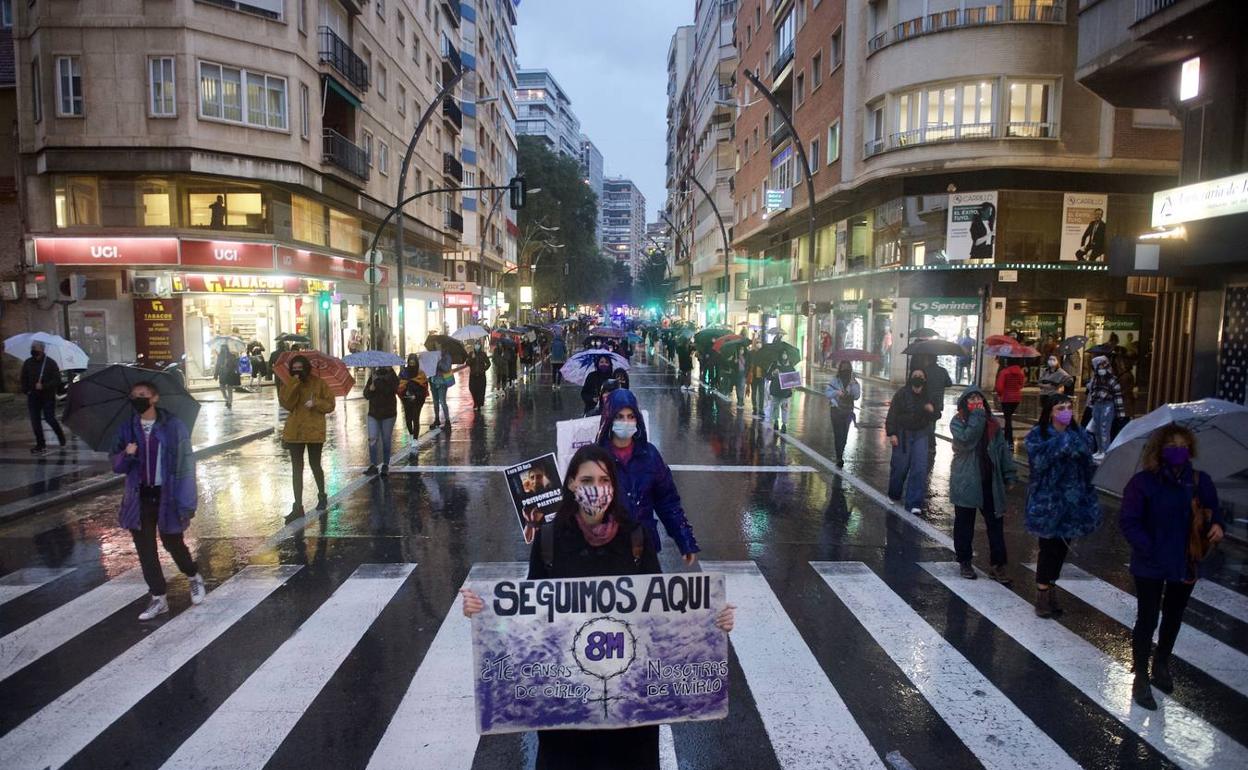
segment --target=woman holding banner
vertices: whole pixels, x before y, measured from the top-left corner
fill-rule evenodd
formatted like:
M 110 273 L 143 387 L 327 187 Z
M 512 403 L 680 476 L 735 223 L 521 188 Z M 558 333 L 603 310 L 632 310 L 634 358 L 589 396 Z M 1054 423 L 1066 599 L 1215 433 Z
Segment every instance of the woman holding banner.
M 662 572 L 655 548 L 643 527 L 631 519 L 613 456 L 605 449 L 590 444 L 576 451 L 565 474 L 562 503 L 553 521 L 542 527 L 531 549 L 528 580 L 655 574 Z M 572 768 L 579 770 L 657 770 L 659 766 L 659 728 L 653 726 L 598 730 L 539 730 L 536 770 Z M 476 592 L 461 588 L 464 616 L 471 617 L 484 609 L 484 601 Z M 716 626 L 726 632 L 733 630 L 736 607 L 727 604 L 715 618 Z

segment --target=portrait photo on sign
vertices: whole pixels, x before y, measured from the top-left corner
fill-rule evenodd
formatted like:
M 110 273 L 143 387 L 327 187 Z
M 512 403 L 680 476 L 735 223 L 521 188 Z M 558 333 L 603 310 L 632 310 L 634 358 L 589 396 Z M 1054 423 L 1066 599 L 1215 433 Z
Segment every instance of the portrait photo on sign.
M 508 467 L 504 472 L 525 543 L 531 544 L 540 525 L 557 511 L 562 500 L 562 484 L 556 463 L 555 455 L 551 453 Z

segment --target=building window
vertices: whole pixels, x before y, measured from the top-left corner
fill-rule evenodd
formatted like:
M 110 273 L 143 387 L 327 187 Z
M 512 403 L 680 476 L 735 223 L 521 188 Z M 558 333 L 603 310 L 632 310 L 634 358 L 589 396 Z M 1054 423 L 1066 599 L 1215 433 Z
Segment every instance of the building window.
M 13 25 L 12 0 L 0 0 L 0 28 L 11 29 Z
M 249 0 L 245 3 L 241 0 L 198 0 L 215 6 L 246 13 L 258 15 L 268 19 L 280 21 L 284 18 L 283 0 Z
M 886 132 L 883 100 L 867 105 L 865 132 L 867 139 L 865 145 L 865 156 L 870 156 L 883 151 Z
M 829 48 L 830 71 L 834 71 L 843 64 L 843 27 L 838 27 L 831 36 Z
M 99 188 L 98 179 L 90 176 L 56 177 L 54 188 L 54 195 L 56 226 L 60 228 L 91 225 L 96 226 L 100 225 Z
M 827 143 L 827 154 L 826 163 L 829 165 L 839 160 L 840 155 L 841 133 L 841 128 L 840 121 L 838 120 L 829 125 Z
M 413 31 L 412 36 L 412 43 L 411 54 L 412 62 L 418 65 L 420 64 L 421 44 L 418 32 Z
M 823 64 L 822 53 L 816 53 L 812 59 L 811 69 L 812 75 L 812 91 L 820 86 L 823 81 Z
M 406 95 L 406 89 L 404 85 L 399 82 L 396 86 L 396 105 L 399 113 L 402 117 L 406 115 L 406 104 L 407 100 Z
M 36 56 L 32 58 L 31 67 L 31 87 L 32 111 L 33 123 L 41 123 L 42 115 L 41 82 L 41 74 L 39 64 L 39 58 Z
M 84 113 L 80 57 L 75 56 L 64 56 L 55 58 L 57 78 L 56 82 L 57 112 L 58 116 L 69 117 L 81 117 Z
M 267 203 L 264 193 L 255 191 L 255 188 L 226 186 L 214 181 L 189 187 L 185 198 L 188 209 L 186 219 L 192 227 L 218 230 L 237 229 L 264 233 L 267 229 Z
M 374 163 L 373 148 L 373 136 L 371 132 L 367 130 L 363 130 L 363 148 L 369 168 L 373 167 Z
M 389 148 L 387 143 L 383 141 L 378 142 L 377 164 L 378 170 L 383 176 L 387 176 L 389 172 L 388 166 L 389 156 Z
M 244 124 L 256 127 L 287 130 L 287 87 L 285 78 L 235 68 L 208 62 L 200 62 L 200 117 Z
M 396 35 L 401 48 L 406 45 L 406 19 L 404 15 L 401 11 L 396 11 Z
M 890 147 L 902 147 L 916 144 L 961 139 L 988 138 L 994 135 L 994 99 L 995 82 L 980 82 L 944 84 L 902 94 L 897 97 L 896 108 L 895 130 L 889 138 Z
M 325 219 L 325 206 L 311 199 L 292 194 L 291 199 L 292 223 L 292 236 L 295 240 L 311 244 L 323 246 L 328 245 L 328 234 Z
M 377 90 L 382 99 L 387 99 L 387 90 L 388 70 L 384 65 L 380 64 L 377 67 Z
M 376 12 L 377 17 L 384 22 L 385 16 L 385 4 L 384 0 L 376 0 L 375 6 Z
M 296 0 L 297 4 L 297 28 L 300 33 L 306 35 L 307 0 Z
M 821 165 L 820 160 L 821 156 L 820 151 L 820 140 L 817 138 L 811 140 L 809 154 L 807 159 L 809 166 L 809 170 L 811 174 L 817 173 Z
M 301 137 L 306 140 L 310 138 L 310 110 L 309 89 L 306 84 L 300 83 L 300 90 L 301 112 Z
M 1056 135 L 1053 113 L 1053 102 L 1054 84 L 1050 81 L 1025 82 L 1021 81 L 1011 81 L 1008 86 L 1009 94 L 1009 111 L 1007 119 L 1006 135 L 1015 137 L 1050 138 Z
M 796 76 L 795 89 L 795 103 L 800 106 L 805 100 L 805 80 L 804 73 L 801 73 Z
M 176 117 L 175 82 L 175 65 L 173 57 L 154 57 L 149 60 L 149 71 L 150 87 L 149 116 L 154 117 Z

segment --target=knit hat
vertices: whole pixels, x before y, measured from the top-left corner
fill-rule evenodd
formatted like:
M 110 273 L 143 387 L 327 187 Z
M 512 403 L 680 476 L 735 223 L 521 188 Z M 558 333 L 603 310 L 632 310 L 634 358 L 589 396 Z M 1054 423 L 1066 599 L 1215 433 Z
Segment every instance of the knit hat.
M 1106 356 L 1100 355 L 1092 358 L 1092 366 L 1096 368 L 1109 365 L 1109 360 Z

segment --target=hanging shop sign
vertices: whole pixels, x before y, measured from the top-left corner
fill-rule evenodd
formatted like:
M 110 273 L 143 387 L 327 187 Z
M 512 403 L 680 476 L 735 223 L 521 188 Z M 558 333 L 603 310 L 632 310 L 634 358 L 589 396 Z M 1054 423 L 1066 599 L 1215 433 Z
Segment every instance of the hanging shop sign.
M 368 267 L 367 262 L 328 255 L 302 249 L 296 249 L 284 246 L 277 246 L 277 269 L 280 271 L 347 280 L 365 282 L 365 272 Z M 383 277 L 380 285 L 387 285 L 389 268 L 381 267 Z
M 1248 173 L 1236 175 L 1156 192 L 1153 199 L 1151 223 L 1153 227 L 1161 227 L 1229 215 L 1248 213 Z
M 444 305 L 447 307 L 472 307 L 474 303 L 474 295 L 467 293 L 444 293 Z
M 867 309 L 867 301 L 863 300 L 840 300 L 834 304 L 836 316 L 862 315 L 866 313 Z
M 183 313 L 183 302 L 181 298 L 161 298 L 157 299 L 134 299 L 135 346 L 136 354 L 147 366 L 160 365 L 180 360 L 185 352 Z
M 1061 261 L 1104 262 L 1106 258 L 1107 242 L 1105 215 L 1108 196 L 1103 194 L 1088 194 L 1066 193 L 1063 200 L 1062 229 L 1060 247 L 1060 257 Z
M 970 259 L 992 260 L 994 256 L 997 219 L 998 195 L 996 191 L 957 193 L 950 194 L 947 218 L 946 249 L 948 261 L 962 261 Z
M 172 276 L 172 288 L 175 293 L 237 294 L 241 295 L 258 294 L 280 294 L 305 295 L 334 291 L 334 283 L 318 279 L 288 276 L 232 274 L 183 274 L 179 273 Z
M 191 266 L 226 268 L 239 268 L 269 270 L 274 269 L 274 244 L 251 243 L 230 241 L 183 240 L 181 246 L 181 264 Z
M 981 303 L 979 297 L 934 297 L 932 298 L 911 298 L 910 303 L 910 313 L 915 314 L 922 314 L 935 316 L 942 315 L 952 315 L 956 316 L 969 315 L 977 315 L 980 311 Z
M 178 240 L 174 238 L 154 238 L 60 237 L 54 238 L 34 238 L 36 262 L 41 264 L 134 266 L 139 265 L 176 265 L 178 261 Z

